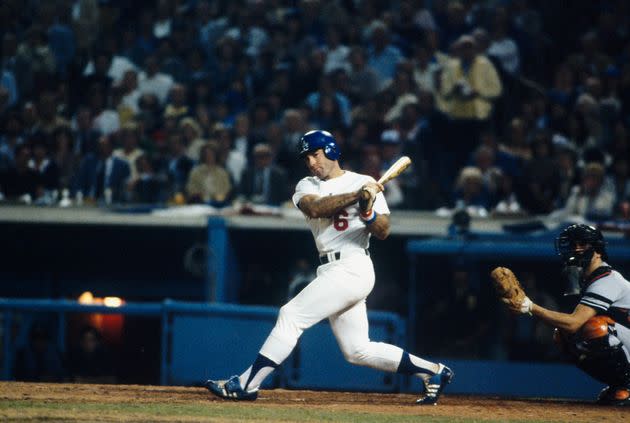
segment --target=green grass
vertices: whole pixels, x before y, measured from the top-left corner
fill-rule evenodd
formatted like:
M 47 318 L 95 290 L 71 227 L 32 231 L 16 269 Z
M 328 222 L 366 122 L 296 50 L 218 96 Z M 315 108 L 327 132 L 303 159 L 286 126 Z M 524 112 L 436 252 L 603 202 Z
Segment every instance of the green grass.
M 115 404 L 109 403 L 51 402 L 45 401 L 21 400 L 17 401 L 0 401 L 0 420 L 8 421 L 163 421 L 252 422 L 256 421 L 273 422 L 356 422 L 364 423 L 379 422 L 391 423 L 406 422 L 445 423 L 449 422 L 460 423 L 482 422 L 487 423 L 503 423 L 507 420 L 484 420 L 467 418 L 401 414 L 356 412 L 345 410 L 335 410 L 303 407 L 298 405 L 276 406 L 267 406 L 259 404 L 225 403 L 185 404 L 145 403 L 136 404 L 122 403 Z M 547 420 L 509 420 L 510 423 L 540 423 Z

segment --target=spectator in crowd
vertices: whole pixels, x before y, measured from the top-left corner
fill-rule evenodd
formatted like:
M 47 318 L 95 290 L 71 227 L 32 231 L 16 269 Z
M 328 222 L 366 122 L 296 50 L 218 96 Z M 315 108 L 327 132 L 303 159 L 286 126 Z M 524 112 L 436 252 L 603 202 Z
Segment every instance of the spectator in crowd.
M 86 70 L 78 82 L 81 87 L 81 92 L 76 94 L 80 96 L 93 89 L 99 89 L 105 92 L 109 91 L 112 85 L 113 79 L 109 73 L 112 59 L 110 54 L 104 50 L 99 50 L 94 56 L 94 58 L 92 66 L 88 65 L 89 71 Z M 82 99 L 77 98 L 77 102 Z
M 117 378 L 114 370 L 112 353 L 107 349 L 98 330 L 91 326 L 87 326 L 81 330 L 77 344 L 70 349 L 68 355 L 69 372 L 71 380 L 76 383 L 116 383 Z
M 28 166 L 38 174 L 40 183 L 43 187 L 45 192 L 49 192 L 55 190 L 59 187 L 59 169 L 56 162 L 53 159 L 46 141 L 42 138 L 36 138 L 31 141 L 33 155 L 29 162 Z
M 379 92 L 383 85 L 379 78 L 379 76 L 374 69 L 367 65 L 367 59 L 365 50 L 359 46 L 354 46 L 349 54 L 349 62 L 352 68 L 349 72 L 350 92 L 352 100 L 361 103 L 368 99 L 373 98 Z
M 534 136 L 532 143 L 532 157 L 524 164 L 523 183 L 523 190 L 520 200 L 523 207 L 533 214 L 547 214 L 553 211 L 556 206 L 556 200 L 559 194 L 559 186 L 557 182 L 560 178 L 556 161 L 553 156 L 552 144 L 549 135 L 546 131 L 539 130 Z
M 444 34 L 441 40 L 443 49 L 450 46 L 462 36 L 469 32 L 471 28 L 469 22 L 467 22 L 467 10 L 463 3 L 459 1 L 453 1 L 446 4 L 445 16 L 439 16 L 441 15 L 440 11 L 436 10 L 436 15 L 438 15 L 438 19 L 441 23 L 443 34 Z
M 196 203 L 202 202 L 217 205 L 222 205 L 227 201 L 232 189 L 231 183 L 227 171 L 217 163 L 217 154 L 218 146 L 214 143 L 208 143 L 201 147 L 199 164 L 193 168 L 189 175 L 186 187 L 189 202 Z
M 15 80 L 17 86 L 15 98 L 17 102 L 19 95 L 21 99 L 32 98 L 33 73 L 31 61 L 26 57 L 17 54 L 18 48 L 18 39 L 15 33 L 10 31 L 5 31 L 2 37 L 2 42 L 0 58 L 0 68 L 9 73 Z M 12 81 L 7 81 L 6 89 L 11 93 L 10 85 Z
M 360 159 L 358 167 L 358 172 L 373 177 L 376 181 L 380 178 L 382 167 L 382 162 L 380 146 L 375 143 L 371 143 L 362 146 L 360 155 Z
M 115 36 L 113 31 L 109 32 L 105 31 L 99 44 L 102 49 L 101 55 L 105 55 L 106 59 L 103 64 L 107 65 L 107 75 L 110 79 L 112 84 L 118 84 L 123 77 L 126 71 L 132 69 L 137 71 L 137 66 L 130 60 L 122 55 L 119 49 L 117 36 Z M 84 75 L 90 75 L 95 71 L 96 63 L 89 62 L 83 72 Z
M 43 133 L 48 136 L 52 135 L 53 132 L 60 127 L 68 127 L 69 123 L 66 119 L 59 115 L 57 109 L 58 106 L 56 97 L 54 93 L 50 91 L 46 91 L 41 94 L 39 100 L 38 109 L 37 107 L 39 120 L 38 125 L 38 131 Z
M 581 50 L 572 54 L 567 57 L 567 62 L 572 69 L 579 75 L 580 79 L 588 75 L 598 74 L 602 74 L 612 61 L 601 49 L 600 42 L 597 32 L 593 30 L 589 30 L 581 36 L 580 42 Z
M 146 75 L 139 80 L 138 87 L 141 94 L 154 94 L 162 105 L 166 104 L 167 98 L 174 84 L 172 77 L 159 71 L 159 64 L 157 56 L 151 55 L 146 58 L 144 68 L 146 71 Z
M 580 185 L 574 186 L 563 210 L 565 214 L 582 216 L 588 219 L 609 218 L 613 215 L 613 210 L 616 200 L 615 192 L 610 186 L 605 184 L 605 170 L 603 165 L 597 162 L 587 163 L 582 173 Z
M 213 136 L 217 141 L 219 145 L 219 161 L 225 168 L 228 172 L 233 183 L 236 186 L 240 185 L 243 173 L 247 167 L 248 163 L 247 157 L 240 151 L 233 147 L 233 142 L 232 133 L 229 128 L 221 124 L 216 124 L 213 130 Z M 275 128 L 281 128 L 275 124 L 268 129 Z M 281 130 L 278 134 L 282 135 Z
M 173 3 L 163 0 L 159 0 L 157 3 L 157 11 L 156 16 L 154 20 L 153 31 L 153 35 L 156 39 L 160 39 L 165 38 L 171 35 L 172 19 L 173 14 L 171 8 Z
M 154 172 L 153 166 L 147 155 L 141 154 L 135 159 L 134 166 L 137 170 L 137 176 L 130 180 L 128 188 L 130 192 L 130 201 L 135 203 L 146 204 L 152 204 L 159 203 L 164 201 L 164 181 L 159 175 Z
M 520 70 L 520 56 L 518 46 L 514 40 L 508 35 L 509 25 L 509 17 L 507 11 L 504 7 L 497 7 L 494 12 L 493 28 L 490 35 L 491 41 L 486 53 L 489 56 L 496 58 L 504 71 L 512 75 L 518 74 Z
M 194 161 L 186 155 L 186 147 L 183 136 L 179 133 L 173 133 L 169 138 L 169 148 L 171 157 L 168 163 L 168 170 L 167 172 L 172 194 L 184 193 L 189 174 L 194 165 Z
M 130 169 L 130 175 L 131 181 L 137 180 L 139 171 L 136 167 L 136 159 L 144 154 L 143 150 L 139 146 L 139 138 L 138 140 L 139 132 L 138 125 L 132 121 L 124 125 L 117 134 L 121 145 L 121 148 L 116 148 L 113 152 L 113 156 L 122 159 L 127 162 Z
M 212 3 L 206 0 L 197 2 L 196 9 L 196 13 L 199 36 L 199 41 L 206 51 L 215 45 L 216 41 L 227 28 L 229 21 L 228 17 L 219 15 L 219 8 L 216 3 Z
M 470 209 L 480 216 L 487 216 L 489 210 L 492 204 L 488 187 L 484 182 L 483 176 L 481 172 L 477 167 L 471 166 L 467 166 L 461 170 L 454 189 L 453 198 L 453 202 L 456 208 L 463 208 Z
M 18 89 L 16 80 L 13 73 L 7 70 L 0 70 L 0 87 L 6 94 L 6 100 L 2 104 L 2 109 L 7 108 L 15 105 L 18 100 Z
M 75 141 L 73 148 L 73 152 L 77 157 L 81 157 L 91 153 L 97 153 L 98 141 L 102 133 L 93 126 L 91 109 L 85 106 L 82 106 L 77 109 L 73 132 Z
M 15 201 L 18 200 L 28 204 L 43 194 L 44 190 L 40 175 L 28 165 L 32 157 L 32 151 L 28 144 L 20 144 L 15 148 L 14 159 L 14 166 L 6 170 L 0 174 L 0 198 L 4 198 Z
M 99 27 L 99 20 L 100 10 L 98 6 L 97 0 L 79 0 L 74 3 L 71 10 L 73 23 L 72 24 L 73 28 L 76 35 L 77 49 L 82 52 L 88 50 L 96 40 L 98 33 L 99 32 L 94 29 Z
M 141 92 L 138 88 L 138 75 L 136 71 L 132 69 L 128 69 L 125 73 L 119 87 L 122 97 L 121 102 L 121 106 L 125 107 L 133 117 L 140 112 L 139 104 L 139 100 L 141 96 Z
M 118 113 L 109 107 L 106 96 L 101 89 L 94 85 L 88 94 L 89 103 L 91 111 L 93 129 L 104 135 L 109 135 L 114 133 L 120 129 L 120 121 Z
M 250 144 L 251 144 L 250 137 L 250 121 L 249 116 L 245 113 L 240 113 L 235 117 L 233 129 L 234 135 L 234 148 L 242 154 L 246 156 L 249 154 Z
M 319 98 L 317 110 L 316 108 L 312 111 L 310 124 L 314 127 L 324 127 L 328 128 L 341 126 L 344 125 L 339 103 L 335 97 L 330 95 L 324 95 Z
M 23 136 L 27 138 L 39 132 L 39 117 L 38 108 L 36 104 L 28 100 L 23 106 L 21 112 L 21 117 L 23 125 Z
M 60 189 L 71 189 L 74 184 L 74 178 L 78 170 L 79 164 L 79 156 L 75 155 L 73 150 L 75 141 L 72 132 L 69 128 L 61 127 L 53 135 L 53 150 L 52 158 L 59 172 L 59 183 L 58 185 Z
M 630 167 L 627 156 L 618 156 L 613 159 L 611 175 L 607 177 L 605 185 L 610 187 L 609 189 L 615 193 L 616 203 L 615 201 L 614 210 L 615 214 L 619 213 L 620 209 L 619 207 L 622 203 L 630 201 Z
M 495 171 L 492 175 L 493 180 L 494 192 L 492 193 L 494 206 L 491 212 L 493 216 L 519 215 L 523 215 L 525 212 L 519 201 L 518 196 L 515 190 L 514 185 L 513 178 L 510 174 L 506 173 L 500 169 L 494 167 Z
M 476 44 L 473 37 L 467 35 L 459 38 L 453 47 L 456 57 L 442 73 L 441 92 L 450 104 L 448 106 L 448 115 L 452 118 L 455 129 L 453 134 L 457 139 L 457 148 L 453 153 L 456 158 L 456 165 L 459 167 L 463 165 L 478 143 L 481 130 L 489 125 L 493 107 L 493 101 L 501 95 L 502 91 L 501 82 L 493 65 L 484 55 L 478 54 Z
M 244 201 L 260 204 L 278 206 L 288 198 L 288 191 L 289 185 L 287 175 L 284 170 L 273 164 L 273 154 L 272 150 L 268 144 L 261 143 L 254 146 L 252 153 L 253 159 L 253 167 L 247 168 L 244 173 L 242 179 L 238 192 L 238 196 Z
M 341 124 L 348 126 L 351 122 L 350 114 L 351 104 L 349 100 L 344 94 L 337 91 L 335 89 L 331 75 L 326 75 L 321 77 L 318 91 L 309 94 L 306 99 L 306 102 L 311 109 L 315 120 L 322 118 L 322 114 L 327 114 L 326 119 L 330 121 L 330 124 L 336 125 Z M 322 127 L 331 127 L 329 126 L 319 126 Z
M 89 154 L 82 160 L 77 177 L 77 187 L 76 191 L 81 193 L 84 198 L 94 200 L 103 200 L 106 202 L 124 202 L 127 198 L 127 183 L 131 174 L 130 166 L 125 160 L 114 156 L 112 142 L 110 136 L 103 136 L 99 141 L 99 150 L 98 154 Z
M 0 134 L 0 173 L 7 170 L 14 165 L 14 155 L 16 147 L 24 142 L 24 139 L 22 135 L 23 127 L 21 117 L 17 111 L 12 111 L 6 115 L 2 127 L 2 134 Z
M 399 49 L 390 42 L 390 36 L 389 31 L 385 23 L 379 20 L 371 22 L 368 28 L 368 35 L 370 40 L 370 44 L 368 50 L 368 65 L 375 70 L 378 75 L 381 86 L 394 77 L 397 65 L 403 58 Z
M 203 133 L 201 127 L 195 119 L 191 117 L 187 117 L 180 120 L 179 125 L 184 142 L 187 147 L 187 155 L 194 161 L 200 161 L 200 151 L 207 141 L 203 139 Z
M 70 25 L 70 10 L 64 7 L 57 7 L 51 3 L 49 12 L 45 6 L 44 11 L 49 13 L 51 24 L 47 30 L 47 35 L 50 48 L 54 56 L 56 65 L 57 72 L 62 75 L 65 75 L 76 54 L 76 37 Z
M 33 25 L 27 31 L 26 36 L 23 42 L 19 44 L 16 54 L 20 61 L 31 63 L 30 66 L 33 76 L 34 85 L 37 87 L 45 86 L 47 78 L 55 72 L 55 59 L 47 43 L 47 37 L 42 27 L 38 25 Z
M 422 44 L 417 44 L 414 49 L 413 64 L 413 75 L 416 85 L 421 89 L 426 90 L 432 93 L 436 93 L 439 85 L 439 79 L 442 69 L 442 65 L 430 56 L 430 52 L 426 45 Z
M 524 120 L 519 117 L 515 117 L 511 121 L 503 143 L 500 142 L 499 149 L 515 160 L 519 162 L 521 168 L 524 163 L 532 158 L 532 150 L 527 138 L 527 128 Z
M 350 52 L 350 48 L 342 43 L 341 29 L 333 26 L 330 26 L 326 34 L 326 61 L 324 67 L 324 73 L 330 73 L 333 71 L 340 69 L 349 71 L 349 67 L 348 57 Z
M 165 113 L 168 113 L 178 118 L 182 118 L 189 115 L 190 111 L 187 104 L 187 91 L 185 86 L 181 84 L 176 83 L 170 88 L 168 100 L 165 109 Z
M 297 109 L 287 109 L 284 114 L 282 122 L 285 134 L 285 140 L 282 148 L 291 154 L 297 153 L 299 144 L 299 140 L 307 127 L 303 113 Z
M 556 183 L 558 186 L 558 195 L 555 200 L 557 209 L 563 207 L 570 194 L 573 187 L 578 184 L 579 171 L 577 167 L 577 153 L 575 147 L 569 144 L 564 137 L 560 138 L 556 137 L 559 142 L 554 144 L 554 155 L 558 173 L 560 179 Z

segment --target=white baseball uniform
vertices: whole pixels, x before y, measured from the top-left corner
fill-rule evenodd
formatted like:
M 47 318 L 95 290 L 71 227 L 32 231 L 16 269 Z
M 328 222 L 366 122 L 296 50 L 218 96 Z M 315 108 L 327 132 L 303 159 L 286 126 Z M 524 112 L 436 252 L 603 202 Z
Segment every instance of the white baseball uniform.
M 316 278 L 295 297 L 280 309 L 277 323 L 262 347 L 259 354 L 278 364 L 282 363 L 290 354 L 304 330 L 327 318 L 345 358 L 351 363 L 391 372 L 401 371 L 404 366 L 405 373 L 431 376 L 440 370 L 439 364 L 431 363 L 406 353 L 399 347 L 384 343 L 370 341 L 368 334 L 368 323 L 366 305 L 366 298 L 373 288 L 375 280 L 373 265 L 368 252 L 370 233 L 364 222 L 359 218 L 359 204 L 353 204 L 340 211 L 332 218 L 307 219 L 314 237 L 323 264 L 318 267 Z M 358 191 L 365 183 L 375 180 L 368 176 L 346 171 L 340 176 L 325 181 L 315 177 L 306 177 L 297 184 L 293 202 L 297 207 L 304 196 L 313 194 L 321 197 Z M 261 376 L 253 375 L 251 366 L 241 377 L 241 385 L 251 391 L 256 389 L 271 370 L 259 372 Z M 374 211 L 379 214 L 390 214 L 383 194 L 379 192 L 373 206 Z M 400 365 L 405 353 L 404 365 Z
M 333 218 L 307 219 L 315 240 L 320 256 L 328 253 L 345 250 L 364 250 L 368 248 L 370 235 L 364 223 L 359 218 L 359 207 L 357 202 L 340 212 Z M 301 199 L 306 195 L 313 194 L 321 197 L 357 191 L 367 182 L 375 182 L 372 177 L 351 172 L 346 170 L 342 176 L 324 181 L 316 177 L 306 177 L 297 184 L 295 193 L 292 199 L 297 208 Z M 374 211 L 379 214 L 389 214 L 390 212 L 383 194 L 379 192 L 373 206 Z

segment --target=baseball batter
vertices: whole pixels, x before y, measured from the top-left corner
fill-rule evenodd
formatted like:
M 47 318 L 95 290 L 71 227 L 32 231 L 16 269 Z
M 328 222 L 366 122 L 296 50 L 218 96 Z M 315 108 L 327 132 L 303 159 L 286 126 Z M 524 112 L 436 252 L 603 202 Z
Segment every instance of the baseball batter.
M 549 310 L 534 303 L 527 296 L 518 304 L 511 305 L 512 310 L 519 313 L 529 313 L 557 328 L 554 337 L 561 348 L 578 367 L 594 378 L 608 385 L 599 395 L 598 403 L 608 405 L 630 405 L 630 282 L 606 263 L 607 258 L 606 245 L 602 234 L 597 228 L 582 224 L 576 224 L 565 228 L 556 241 L 556 248 L 563 260 L 565 273 L 572 283 L 572 292 L 579 295 L 578 304 L 571 314 Z
M 443 389 L 452 380 L 453 372 L 442 364 L 429 362 L 390 344 L 369 341 L 366 298 L 373 288 L 375 280 L 373 265 L 368 250 L 371 235 L 383 240 L 390 234 L 389 210 L 382 192 L 383 186 L 370 177 L 341 169 L 338 160 L 340 153 L 337 143 L 330 133 L 319 130 L 306 133 L 301 139 L 301 155 L 312 175 L 301 180 L 296 187 L 293 202 L 304 214 L 311 228 L 320 257 L 321 264 L 317 270 L 317 277 L 280 310 L 276 324 L 260 350 L 253 364 L 239 376 L 233 376 L 227 380 L 206 382 L 206 388 L 219 397 L 238 400 L 256 400 L 261 382 L 290 355 L 304 330 L 327 318 L 345 358 L 351 363 L 386 371 L 414 375 L 424 380 L 425 395 L 416 402 L 420 404 L 436 404 Z

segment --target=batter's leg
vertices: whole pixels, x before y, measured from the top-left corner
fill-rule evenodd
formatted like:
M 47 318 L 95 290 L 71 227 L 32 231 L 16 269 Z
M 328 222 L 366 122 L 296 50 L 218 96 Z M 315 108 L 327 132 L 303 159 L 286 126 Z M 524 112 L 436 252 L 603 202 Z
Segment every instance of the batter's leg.
M 255 361 L 240 377 L 240 383 L 245 391 L 256 391 L 262 382 L 287 358 L 294 348 L 299 338 L 305 330 L 326 318 L 352 306 L 357 302 L 368 295 L 373 285 L 373 273 L 369 272 L 354 281 L 347 275 L 348 271 L 341 266 L 337 266 L 322 272 L 294 298 L 280 309 L 279 315 L 275 326 L 262 347 Z
M 395 372 L 413 375 L 426 379 L 440 372 L 444 366 L 423 359 L 411 354 L 396 346 L 381 342 L 373 342 L 369 340 L 369 329 L 365 299 L 350 308 L 329 318 L 332 329 L 345 358 L 351 363 L 389 372 Z

